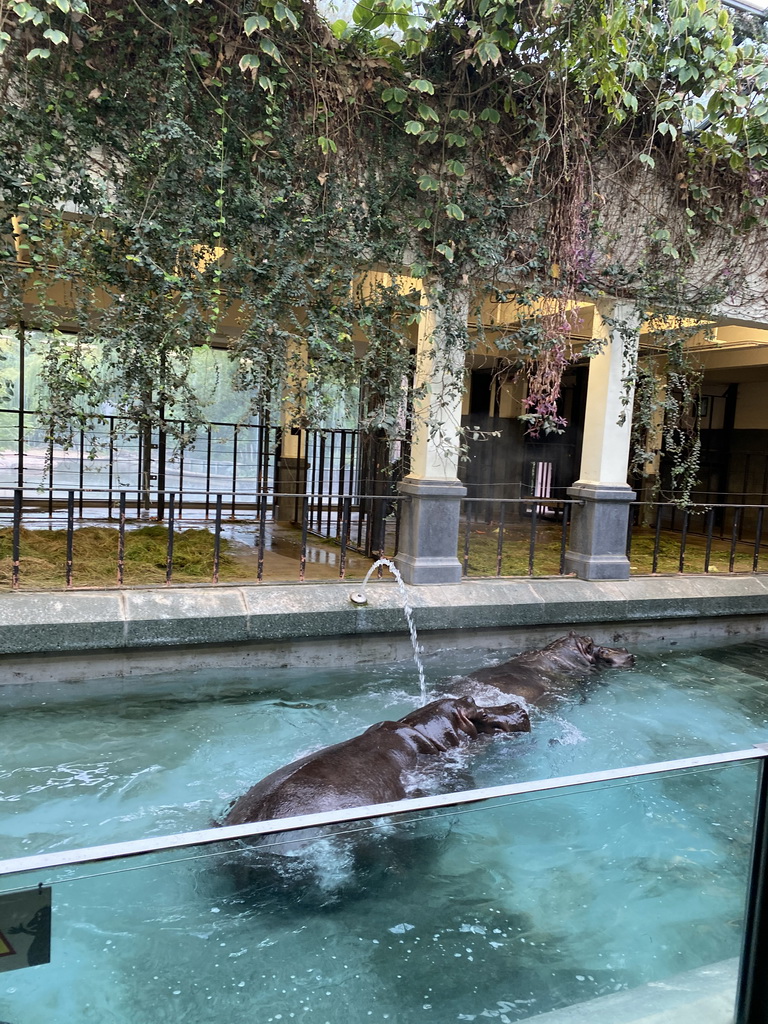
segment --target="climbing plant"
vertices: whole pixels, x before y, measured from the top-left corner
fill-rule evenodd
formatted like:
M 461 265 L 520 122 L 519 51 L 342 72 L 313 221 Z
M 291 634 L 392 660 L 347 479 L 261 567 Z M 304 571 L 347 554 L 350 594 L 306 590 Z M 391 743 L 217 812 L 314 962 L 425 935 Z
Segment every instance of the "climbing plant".
M 158 0 L 4 0 L 0 13 L 3 164 L 0 168 L 2 318 L 21 326 L 32 308 L 36 327 L 55 329 L 46 358 L 47 416 L 60 439 L 107 405 L 140 427 L 165 422 L 172 407 L 188 432 L 205 420 L 205 398 L 190 384 L 190 353 L 196 345 L 229 344 L 236 381 L 259 411 L 284 409 L 298 422 L 320 422 L 329 399 L 366 378 L 368 425 L 395 432 L 403 421 L 403 383 L 412 379 L 415 327 L 429 306 L 460 287 L 471 292 L 469 322 L 483 332 L 485 302 L 515 298 L 519 314 L 516 329 L 494 334 L 494 342 L 529 369 L 525 419 L 531 431 L 562 429 L 558 398 L 562 373 L 574 356 L 570 343 L 576 299 L 616 295 L 670 314 L 703 316 L 725 295 L 745 294 L 768 195 L 768 70 L 764 32 L 755 18 L 734 17 L 715 0 L 530 0 L 455 0 L 417 5 L 408 0 L 360 0 L 350 20 L 326 18 L 310 0 Z M 450 325 L 448 345 L 468 350 L 475 338 L 465 326 Z M 671 373 L 680 371 L 676 348 L 668 345 Z

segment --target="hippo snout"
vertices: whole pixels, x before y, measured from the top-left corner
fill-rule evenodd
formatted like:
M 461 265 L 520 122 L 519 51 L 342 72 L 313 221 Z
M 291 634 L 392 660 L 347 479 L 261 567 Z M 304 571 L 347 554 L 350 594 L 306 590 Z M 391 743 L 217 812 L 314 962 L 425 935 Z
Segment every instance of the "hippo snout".
M 516 702 L 499 706 L 478 708 L 478 715 L 472 719 L 479 733 L 491 734 L 499 732 L 530 732 L 531 727 L 528 712 L 522 705 Z
M 596 647 L 594 651 L 595 662 L 606 667 L 614 667 L 619 668 L 630 667 L 635 664 L 635 656 L 627 650 L 622 648 L 618 648 Z

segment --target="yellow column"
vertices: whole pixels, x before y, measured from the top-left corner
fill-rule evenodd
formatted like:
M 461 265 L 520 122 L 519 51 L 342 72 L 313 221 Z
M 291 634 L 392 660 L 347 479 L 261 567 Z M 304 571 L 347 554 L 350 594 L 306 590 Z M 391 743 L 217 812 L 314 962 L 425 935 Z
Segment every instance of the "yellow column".
M 414 584 L 440 584 L 460 582 L 461 565 L 457 557 L 460 503 L 466 492 L 457 475 L 461 437 L 460 433 L 465 354 L 462 346 L 451 337 L 454 328 L 465 330 L 468 316 L 468 290 L 460 289 L 445 295 L 433 290 L 423 292 L 423 312 L 418 331 L 415 379 L 414 424 L 412 432 L 411 471 L 398 487 L 404 498 L 401 508 L 400 548 L 395 562 L 406 582 Z
M 594 337 L 603 344 L 600 352 L 590 360 L 580 477 L 568 491 L 569 496 L 579 500 L 572 508 L 572 520 L 565 562 L 566 571 L 588 580 L 620 580 L 629 578 L 629 563 L 626 554 L 629 506 L 636 496 L 627 483 L 631 431 L 633 388 L 625 384 L 629 372 L 636 364 L 641 318 L 638 309 L 629 302 L 601 302 L 595 312 Z

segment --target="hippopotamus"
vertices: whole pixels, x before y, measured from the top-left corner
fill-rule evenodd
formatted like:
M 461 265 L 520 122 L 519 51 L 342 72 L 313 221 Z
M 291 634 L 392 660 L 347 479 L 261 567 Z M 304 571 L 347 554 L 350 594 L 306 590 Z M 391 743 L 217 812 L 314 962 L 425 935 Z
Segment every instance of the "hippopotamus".
M 440 754 L 482 734 L 525 732 L 531 730 L 528 714 L 520 703 L 514 702 L 495 707 L 479 707 L 471 696 L 437 700 L 396 720 L 377 723 L 358 736 L 307 755 L 277 770 L 256 784 L 229 807 L 222 824 L 231 825 L 289 817 L 298 815 L 400 800 L 406 797 L 405 774 L 418 766 L 419 756 Z
M 567 636 L 557 639 L 542 649 L 529 650 L 504 663 L 474 671 L 465 678 L 465 682 L 492 686 L 499 690 L 523 698 L 526 702 L 535 704 L 545 703 L 548 697 L 567 695 L 581 681 L 600 669 L 612 667 L 631 667 L 635 661 L 634 655 L 624 648 L 611 648 L 598 645 L 588 636 L 579 635 L 572 631 Z

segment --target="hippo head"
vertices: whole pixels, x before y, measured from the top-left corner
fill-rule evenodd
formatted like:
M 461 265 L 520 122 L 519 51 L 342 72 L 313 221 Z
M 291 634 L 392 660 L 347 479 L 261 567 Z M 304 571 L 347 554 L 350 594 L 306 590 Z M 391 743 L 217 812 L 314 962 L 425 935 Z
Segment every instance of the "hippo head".
M 521 704 L 517 702 L 490 708 L 479 708 L 472 697 L 465 696 L 458 698 L 446 698 L 435 701 L 401 718 L 397 724 L 406 726 L 415 731 L 424 742 L 419 745 L 422 752 L 440 752 L 459 745 L 466 737 L 475 738 L 481 733 L 486 734 L 500 732 L 530 731 L 530 724 L 527 713 Z
M 624 648 L 614 648 L 606 647 L 595 644 L 592 638 L 571 632 L 568 639 L 573 647 L 590 660 L 593 665 L 598 668 L 619 668 L 630 667 L 635 664 L 635 656 Z
M 528 712 L 521 703 L 514 701 L 507 704 L 491 707 L 477 707 L 472 720 L 479 733 L 492 734 L 499 732 L 530 732 L 531 727 Z

